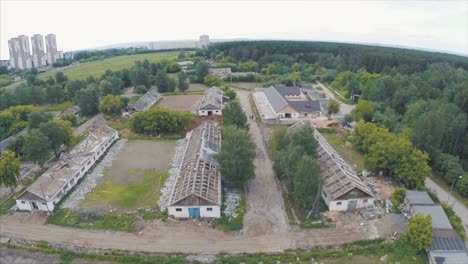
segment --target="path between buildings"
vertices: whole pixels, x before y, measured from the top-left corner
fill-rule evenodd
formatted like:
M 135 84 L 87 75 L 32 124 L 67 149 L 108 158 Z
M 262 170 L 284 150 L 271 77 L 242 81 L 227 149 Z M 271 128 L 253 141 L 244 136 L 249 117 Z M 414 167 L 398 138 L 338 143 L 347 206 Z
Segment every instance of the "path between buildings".
M 272 167 L 272 163 L 266 151 L 266 147 L 264 143 L 260 128 L 256 122 L 249 118 L 248 121 L 249 127 L 249 131 L 256 146 L 256 155 L 254 160 L 255 170 L 255 178 L 249 181 L 247 188 L 248 211 L 244 217 L 244 228 L 243 233 L 252 234 L 269 234 L 273 232 L 279 232 L 287 230 L 289 227 L 284 207 L 281 190 L 276 181 Z M 252 115 L 249 97 L 250 92 L 239 90 L 237 93 L 239 100 L 244 110 L 249 117 Z
M 323 91 L 328 99 L 334 99 L 340 102 L 340 110 L 339 115 L 343 116 L 350 113 L 356 106 L 354 105 L 346 104 L 337 99 L 335 95 L 330 91 L 328 87 L 321 83 L 318 80 L 316 86 L 321 87 Z
M 441 201 L 446 203 L 449 197 L 449 204 L 452 205 L 455 212 L 461 219 L 462 221 L 467 234 L 468 234 L 468 209 L 465 205 L 439 186 L 433 181 L 429 178 L 426 178 L 425 183 L 426 187 L 431 189 L 436 192 L 438 197 Z

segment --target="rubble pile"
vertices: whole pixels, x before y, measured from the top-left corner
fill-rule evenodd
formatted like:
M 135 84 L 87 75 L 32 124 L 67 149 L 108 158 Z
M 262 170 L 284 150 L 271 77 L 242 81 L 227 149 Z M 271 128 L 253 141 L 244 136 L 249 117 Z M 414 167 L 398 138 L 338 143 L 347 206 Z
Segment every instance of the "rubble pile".
M 236 210 L 238 207 L 240 202 L 241 196 L 240 192 L 235 190 L 230 190 L 225 188 L 224 190 L 225 196 L 225 204 L 223 212 L 224 215 L 228 216 L 237 217 L 238 215 Z
M 84 199 L 87 193 L 91 192 L 96 186 L 98 181 L 103 175 L 103 170 L 111 166 L 113 161 L 117 159 L 118 155 L 123 147 L 124 147 L 127 141 L 125 138 L 116 142 L 115 145 L 110 148 L 107 153 L 103 158 L 101 162 L 90 172 L 85 177 L 83 181 L 81 182 L 64 202 L 61 207 L 69 209 L 75 209 L 79 206 L 80 201 Z
M 164 186 L 161 190 L 162 194 L 158 202 L 159 207 L 162 212 L 168 207 L 168 203 L 171 193 L 174 184 L 175 184 L 178 172 L 181 164 L 183 160 L 184 153 L 188 140 L 185 138 L 178 141 L 175 149 L 175 153 L 171 164 L 171 168 L 169 170 L 169 177 L 165 182 Z

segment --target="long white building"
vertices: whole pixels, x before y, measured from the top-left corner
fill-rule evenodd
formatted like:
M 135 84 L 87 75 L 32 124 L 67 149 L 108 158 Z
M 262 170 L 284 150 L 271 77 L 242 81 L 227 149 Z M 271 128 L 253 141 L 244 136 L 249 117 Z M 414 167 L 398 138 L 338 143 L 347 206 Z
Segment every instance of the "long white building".
M 53 211 L 56 205 L 77 183 L 89 170 L 119 136 L 117 131 L 105 125 L 104 125 L 88 133 L 88 137 L 79 144 L 68 153 L 63 153 L 58 161 L 54 166 L 50 168 L 42 175 L 16 199 L 16 205 L 19 211 L 42 211 L 49 212 Z

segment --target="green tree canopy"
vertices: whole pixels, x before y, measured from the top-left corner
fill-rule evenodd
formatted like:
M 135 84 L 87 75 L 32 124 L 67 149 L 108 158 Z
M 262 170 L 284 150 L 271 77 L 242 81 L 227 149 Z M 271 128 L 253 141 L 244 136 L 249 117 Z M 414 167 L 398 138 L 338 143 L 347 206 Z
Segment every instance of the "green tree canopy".
M 81 109 L 81 113 L 84 115 L 90 115 L 94 114 L 98 112 L 99 100 L 99 89 L 94 85 L 89 85 L 84 89 L 79 90 L 76 94 L 76 100 Z
M 51 113 L 40 111 L 36 111 L 38 112 L 33 112 L 29 114 L 28 119 L 28 129 L 31 130 L 39 127 L 41 123 L 47 122 L 51 120 L 52 120 L 53 117 Z
M 120 96 L 116 96 L 111 94 L 107 94 L 102 100 L 99 106 L 99 111 L 107 115 L 111 116 L 115 116 L 120 115 L 124 106 L 124 105 Z
M 432 235 L 433 233 L 432 220 L 430 215 L 417 214 L 412 216 L 409 220 L 409 224 L 408 229 L 406 236 L 407 236 L 408 240 L 413 246 L 422 251 L 432 244 Z
M 208 86 L 208 87 L 217 86 L 221 86 L 223 84 L 223 80 L 221 79 L 217 76 L 212 74 L 209 74 L 204 77 L 204 84 Z
M 247 124 L 247 118 L 239 102 L 240 101 L 235 100 L 234 101 L 230 101 L 225 107 L 223 110 L 224 121 L 224 125 L 229 126 L 235 126 L 241 128 L 245 128 Z
M 327 105 L 328 110 L 328 114 L 331 115 L 333 113 L 338 113 L 340 110 L 340 102 L 334 99 L 330 99 L 328 102 L 328 107 Z
M 255 144 L 253 143 L 247 130 L 231 126 L 224 126 L 222 129 L 223 142 L 219 153 L 215 155 L 215 159 L 219 162 L 221 174 L 226 182 L 231 185 L 237 187 L 241 187 L 245 185 L 248 180 L 255 176 L 253 161 L 255 154 Z
M 24 147 L 25 158 L 35 163 L 40 165 L 42 167 L 48 159 L 51 150 L 49 140 L 39 129 L 33 129 L 28 135 L 25 140 L 27 143 Z
M 135 132 L 143 134 L 150 134 L 171 133 L 177 133 L 188 126 L 192 119 L 192 114 L 189 112 L 181 111 L 177 111 L 156 107 L 155 108 L 151 108 L 145 112 L 135 113 L 130 120 L 130 125 Z
M 158 89 L 158 91 L 162 93 L 165 92 L 170 92 L 174 91 L 176 86 L 176 82 L 171 78 L 169 77 L 165 71 L 161 70 L 157 73 L 156 78 L 156 85 Z
M 5 187 L 9 187 L 13 190 L 17 185 L 20 174 L 20 157 L 15 157 L 15 153 L 11 151 L 5 151 L 0 154 L 0 185 Z
M 182 92 L 186 91 L 189 87 L 188 78 L 187 74 L 184 72 L 182 71 L 177 74 L 178 80 L 177 85 L 178 89 Z

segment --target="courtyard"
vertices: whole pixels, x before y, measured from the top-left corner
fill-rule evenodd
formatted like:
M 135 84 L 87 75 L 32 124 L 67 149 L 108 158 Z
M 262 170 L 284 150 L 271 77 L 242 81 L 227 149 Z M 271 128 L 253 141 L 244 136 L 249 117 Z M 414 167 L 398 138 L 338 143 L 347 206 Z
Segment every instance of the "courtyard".
M 187 111 L 196 111 L 197 108 L 200 100 L 202 97 L 202 95 L 188 94 L 186 95 L 178 95 L 166 96 L 156 105 L 163 108 L 165 108 L 174 110 Z

